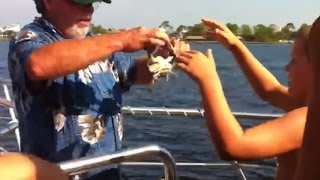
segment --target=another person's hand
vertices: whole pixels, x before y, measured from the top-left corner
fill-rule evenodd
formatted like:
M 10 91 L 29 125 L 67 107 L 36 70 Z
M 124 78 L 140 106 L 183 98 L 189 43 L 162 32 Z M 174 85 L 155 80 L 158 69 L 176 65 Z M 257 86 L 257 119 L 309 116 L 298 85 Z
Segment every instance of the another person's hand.
M 206 81 L 216 74 L 216 67 L 212 53 L 211 49 L 207 49 L 207 56 L 202 53 L 198 51 L 192 51 L 180 52 L 180 54 L 177 59 L 177 64 L 178 68 L 179 68 L 185 72 L 194 80 L 199 83 L 205 82 Z
M 209 28 L 206 33 L 206 36 L 213 37 L 226 48 L 230 50 L 233 46 L 237 45 L 237 43 L 241 42 L 229 29 L 228 27 L 227 27 L 223 24 L 214 20 L 207 19 L 203 18 L 202 21 L 202 22 L 205 26 Z
M 180 52 L 189 51 L 191 50 L 190 45 L 191 44 L 184 42 L 186 41 L 182 41 L 177 39 L 173 39 L 172 38 L 171 43 L 173 46 L 175 51 L 175 55 L 178 56 L 179 56 Z
M 119 34 L 122 36 L 122 42 L 123 52 L 129 52 L 127 53 L 135 52 L 141 50 L 146 50 L 150 51 L 154 50 L 156 46 L 162 46 L 170 42 L 169 35 L 168 37 L 167 33 L 162 30 L 158 28 L 150 29 L 150 30 L 144 27 L 139 27 L 131 29 L 130 29 Z
M 173 55 L 174 54 L 170 54 L 170 51 L 173 51 L 175 56 L 179 56 L 179 53 L 182 51 L 190 51 L 190 46 L 189 44 L 185 42 L 175 38 L 171 38 L 170 40 L 170 44 L 167 44 L 159 48 L 157 52 L 154 54 L 157 56 L 162 56 L 164 58 L 168 58 L 168 57 Z

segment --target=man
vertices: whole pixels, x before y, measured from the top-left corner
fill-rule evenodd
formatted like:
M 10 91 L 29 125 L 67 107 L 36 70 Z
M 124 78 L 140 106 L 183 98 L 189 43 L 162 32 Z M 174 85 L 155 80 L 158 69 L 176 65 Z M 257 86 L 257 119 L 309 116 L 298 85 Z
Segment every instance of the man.
M 133 59 L 126 59 L 123 55 L 115 52 L 134 52 L 140 50 L 153 50 L 156 46 L 168 44 L 169 39 L 166 33 L 158 29 L 134 28 L 117 34 L 86 37 L 94 10 L 92 4 L 101 0 L 34 0 L 38 11 L 43 17 L 35 19 L 33 23 L 26 25 L 11 43 L 8 58 L 9 71 L 13 86 L 21 136 L 21 150 L 52 162 L 59 162 L 86 156 L 99 155 L 115 152 L 121 148 L 122 130 L 122 120 L 120 114 L 122 104 L 121 93 L 127 91 L 132 84 L 146 84 L 152 81 L 154 75 L 148 71 L 147 58 Z M 86 176 L 92 179 L 119 179 L 119 171 L 114 165 L 111 169 L 95 172 Z M 110 4 L 108 0 L 103 1 Z

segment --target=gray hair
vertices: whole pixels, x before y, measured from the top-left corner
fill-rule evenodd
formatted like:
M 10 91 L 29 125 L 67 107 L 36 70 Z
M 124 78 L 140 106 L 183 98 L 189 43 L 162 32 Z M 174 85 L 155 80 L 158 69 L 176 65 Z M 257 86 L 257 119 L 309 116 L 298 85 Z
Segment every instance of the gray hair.
M 44 0 L 34 0 L 36 7 L 38 13 L 43 14 L 46 12 L 45 3 L 44 5 Z

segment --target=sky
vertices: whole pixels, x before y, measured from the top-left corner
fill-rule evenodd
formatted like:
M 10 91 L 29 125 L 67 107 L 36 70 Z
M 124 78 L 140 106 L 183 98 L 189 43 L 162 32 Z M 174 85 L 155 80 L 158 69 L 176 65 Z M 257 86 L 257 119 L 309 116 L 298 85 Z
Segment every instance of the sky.
M 108 28 L 127 28 L 140 26 L 144 26 L 150 28 L 159 26 L 164 21 L 169 21 L 171 25 L 176 28 L 180 25 L 193 25 L 200 22 L 200 17 L 207 17 L 225 23 L 247 24 L 252 25 L 262 24 L 266 25 L 275 24 L 279 26 L 283 26 L 290 22 L 294 23 L 297 28 L 303 23 L 311 24 L 320 14 L 320 0 L 240 0 L 113 0 L 112 4 L 106 4 L 102 3 L 96 11 L 93 17 L 93 23 Z M 0 10 L 0 27 L 18 23 L 22 26 L 32 21 L 37 14 L 33 0 L 0 0 L 6 3 L 1 3 Z

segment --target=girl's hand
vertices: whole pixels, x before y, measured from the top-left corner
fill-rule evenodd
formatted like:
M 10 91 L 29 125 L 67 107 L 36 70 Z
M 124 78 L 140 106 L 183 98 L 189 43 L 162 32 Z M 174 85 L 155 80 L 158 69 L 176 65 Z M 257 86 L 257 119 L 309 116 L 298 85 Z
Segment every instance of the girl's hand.
M 207 56 L 202 53 L 198 51 L 190 51 L 180 52 L 180 54 L 177 58 L 177 67 L 184 71 L 185 72 L 194 80 L 199 83 L 205 81 L 209 79 L 216 74 L 216 68 L 214 60 L 211 49 L 207 49 Z
M 237 43 L 242 42 L 229 30 L 230 29 L 221 23 L 214 20 L 207 19 L 203 18 L 202 21 L 202 22 L 205 26 L 209 28 L 206 33 L 207 36 L 209 37 L 213 37 L 226 48 L 230 50 L 232 47 L 237 45 Z

